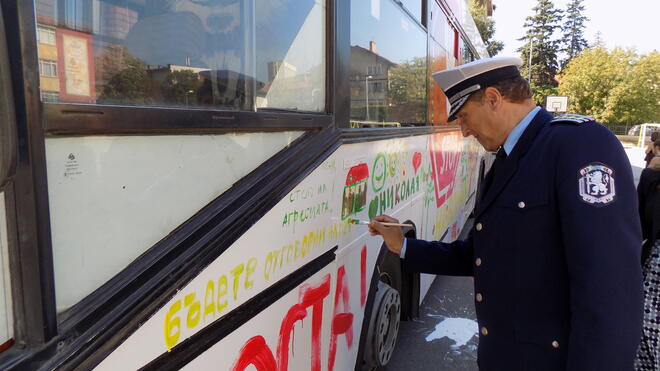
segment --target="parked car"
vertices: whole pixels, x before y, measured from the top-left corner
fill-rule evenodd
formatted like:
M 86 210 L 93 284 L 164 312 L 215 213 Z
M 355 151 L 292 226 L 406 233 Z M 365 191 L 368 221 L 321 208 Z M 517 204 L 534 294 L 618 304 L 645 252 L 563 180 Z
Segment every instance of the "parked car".
M 646 136 L 649 137 L 654 131 L 659 130 L 660 130 L 660 124 L 656 123 L 649 123 L 645 124 L 641 124 L 635 125 L 630 128 L 628 132 L 628 135 L 635 136 L 639 136 L 642 125 L 646 125 L 645 128 Z

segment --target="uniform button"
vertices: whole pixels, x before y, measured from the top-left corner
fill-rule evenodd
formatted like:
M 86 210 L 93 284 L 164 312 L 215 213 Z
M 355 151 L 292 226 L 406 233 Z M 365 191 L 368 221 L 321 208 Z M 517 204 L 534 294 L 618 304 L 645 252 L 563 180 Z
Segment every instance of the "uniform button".
M 488 335 L 488 331 L 486 327 L 482 327 L 481 330 L 482 335 L 486 336 Z
M 475 265 L 478 266 L 479 266 L 483 263 L 482 262 L 481 258 L 477 258 L 475 261 Z
M 478 293 L 477 293 L 475 297 L 476 297 L 476 301 L 478 302 L 482 302 L 483 301 L 483 297 L 482 294 Z
M 481 231 L 483 228 L 483 227 L 482 223 L 477 223 L 475 228 L 476 228 L 477 231 Z
M 525 204 L 523 201 L 521 201 L 518 203 L 518 207 L 522 209 L 523 207 L 524 209 L 526 205 Z
M 558 341 L 553 341 L 552 344 L 553 348 L 559 348 L 560 345 Z

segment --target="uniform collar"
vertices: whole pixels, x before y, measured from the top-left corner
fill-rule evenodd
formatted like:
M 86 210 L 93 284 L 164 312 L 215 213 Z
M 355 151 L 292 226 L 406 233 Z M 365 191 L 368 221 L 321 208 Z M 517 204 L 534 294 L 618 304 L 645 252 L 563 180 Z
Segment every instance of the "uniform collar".
M 518 123 L 510 133 L 505 142 L 503 146 L 505 151 L 508 156 L 512 151 L 519 140 L 521 136 L 532 120 L 541 108 L 542 107 L 536 106 Z

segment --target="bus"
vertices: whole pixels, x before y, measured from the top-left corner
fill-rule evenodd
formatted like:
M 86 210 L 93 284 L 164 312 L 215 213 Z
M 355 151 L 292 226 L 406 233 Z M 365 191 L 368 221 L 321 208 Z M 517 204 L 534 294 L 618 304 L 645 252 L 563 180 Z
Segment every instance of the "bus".
M 431 73 L 488 55 L 464 0 L 41 0 L 0 2 L 0 369 L 61 369 L 322 370 L 373 369 L 387 364 L 393 352 L 400 321 L 414 318 L 434 276 L 406 272 L 397 257 L 357 222 L 385 213 L 411 224 L 405 236 L 447 241 L 457 239 L 474 206 L 487 155 L 473 138 L 463 138 L 459 127 L 446 124 L 448 100 L 431 78 Z

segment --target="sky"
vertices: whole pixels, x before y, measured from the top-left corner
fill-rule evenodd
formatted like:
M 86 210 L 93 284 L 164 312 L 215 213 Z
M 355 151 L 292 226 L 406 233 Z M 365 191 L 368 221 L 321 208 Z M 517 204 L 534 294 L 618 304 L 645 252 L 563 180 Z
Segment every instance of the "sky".
M 585 37 L 590 44 L 595 41 L 597 32 L 601 31 L 601 37 L 608 49 L 618 46 L 625 47 L 635 47 L 639 53 L 647 53 L 655 50 L 660 52 L 660 26 L 660 0 L 584 0 L 585 14 L 590 20 L 586 22 Z M 537 0 L 492 0 L 496 7 L 493 13 L 496 31 L 493 39 L 503 41 L 506 46 L 497 56 L 519 56 L 516 50 L 523 42 L 516 40 L 525 34 L 523 27 L 526 17 L 532 15 L 532 8 L 537 4 Z M 564 10 L 569 0 L 554 0 L 555 7 Z

